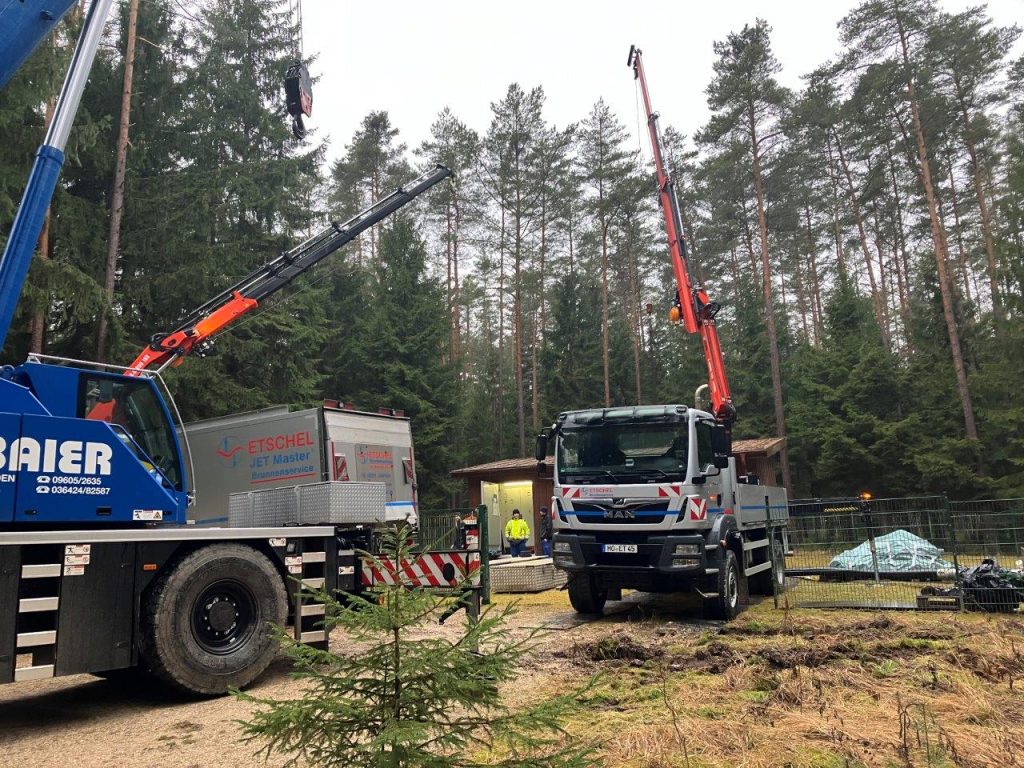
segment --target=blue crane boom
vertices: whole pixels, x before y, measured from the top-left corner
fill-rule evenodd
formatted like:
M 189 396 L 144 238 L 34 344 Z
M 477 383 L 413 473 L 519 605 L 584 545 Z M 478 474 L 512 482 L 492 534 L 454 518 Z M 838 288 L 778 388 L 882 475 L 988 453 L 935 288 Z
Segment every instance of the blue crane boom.
M 58 22 L 75 4 L 76 0 L 0 0 L 0 88 L 4 87 L 8 81 L 37 47 L 50 35 Z

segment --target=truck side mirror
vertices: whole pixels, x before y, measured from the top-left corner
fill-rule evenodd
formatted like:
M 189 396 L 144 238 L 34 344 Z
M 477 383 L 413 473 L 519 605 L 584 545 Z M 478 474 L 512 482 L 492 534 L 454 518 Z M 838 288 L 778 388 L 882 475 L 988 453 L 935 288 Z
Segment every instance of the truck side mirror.
M 545 428 L 537 435 L 536 440 L 535 457 L 538 464 L 542 464 L 545 460 L 547 455 L 548 442 L 551 432 L 550 428 Z
M 716 424 L 712 426 L 712 441 L 713 463 L 716 468 L 723 469 L 727 468 L 732 451 L 731 430 L 726 424 Z

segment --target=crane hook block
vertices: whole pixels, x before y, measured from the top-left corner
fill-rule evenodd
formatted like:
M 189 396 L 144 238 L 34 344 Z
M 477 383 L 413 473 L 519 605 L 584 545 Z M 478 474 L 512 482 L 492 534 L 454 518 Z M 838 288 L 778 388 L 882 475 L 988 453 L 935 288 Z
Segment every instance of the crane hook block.
M 299 61 L 292 64 L 288 69 L 285 76 L 285 89 L 287 110 L 293 119 L 293 133 L 297 139 L 302 139 L 307 135 L 302 119 L 302 115 L 311 116 L 312 112 L 312 82 L 308 69 L 304 63 Z

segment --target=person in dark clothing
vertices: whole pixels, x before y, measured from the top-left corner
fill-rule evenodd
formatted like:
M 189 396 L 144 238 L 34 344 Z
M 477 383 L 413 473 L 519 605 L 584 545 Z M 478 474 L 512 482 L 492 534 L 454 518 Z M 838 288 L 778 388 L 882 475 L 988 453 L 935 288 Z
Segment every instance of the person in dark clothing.
M 545 556 L 551 556 L 552 537 L 553 533 L 552 528 L 552 522 L 548 508 L 543 505 L 540 510 L 540 519 L 539 530 L 542 554 Z

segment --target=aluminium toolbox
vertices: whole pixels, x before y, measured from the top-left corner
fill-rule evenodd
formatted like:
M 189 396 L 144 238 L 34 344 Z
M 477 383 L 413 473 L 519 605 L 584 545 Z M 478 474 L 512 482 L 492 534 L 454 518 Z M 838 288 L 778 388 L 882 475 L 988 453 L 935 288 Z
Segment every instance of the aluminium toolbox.
M 529 558 L 514 558 L 494 560 L 490 561 L 490 579 L 491 591 L 495 593 L 539 592 L 563 587 L 566 582 L 566 573 L 555 568 L 550 557 L 531 557 Z
M 386 514 L 386 485 L 381 482 L 330 481 L 229 494 L 229 527 L 252 527 L 321 524 L 365 524 L 384 523 Z

